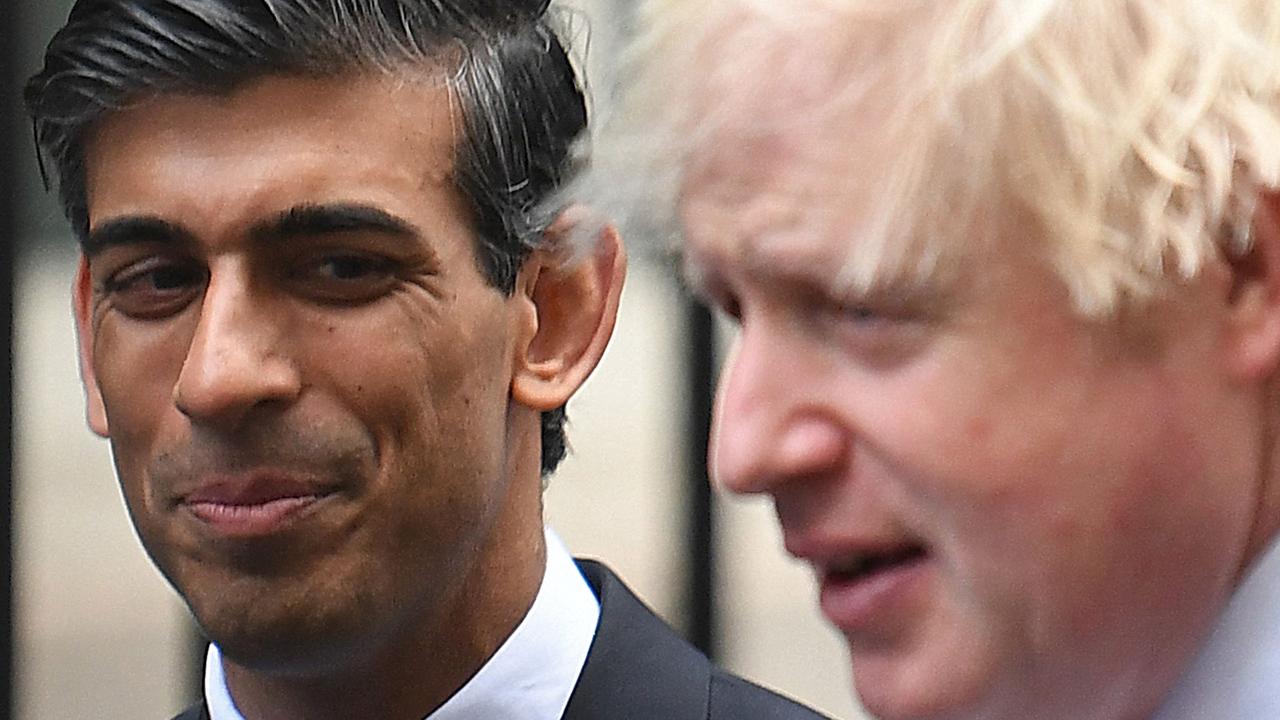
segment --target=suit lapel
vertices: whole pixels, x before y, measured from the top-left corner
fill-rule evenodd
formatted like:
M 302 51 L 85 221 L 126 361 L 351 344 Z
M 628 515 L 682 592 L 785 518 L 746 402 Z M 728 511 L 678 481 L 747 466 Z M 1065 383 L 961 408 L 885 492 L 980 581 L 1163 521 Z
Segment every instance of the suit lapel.
M 566 709 L 563 720 L 617 720 L 662 718 L 666 720 L 706 720 L 708 712 L 711 665 L 703 655 L 679 637 L 634 595 L 605 567 L 593 561 L 578 561 L 579 568 L 600 600 L 601 610 L 599 625 L 586 663 Z

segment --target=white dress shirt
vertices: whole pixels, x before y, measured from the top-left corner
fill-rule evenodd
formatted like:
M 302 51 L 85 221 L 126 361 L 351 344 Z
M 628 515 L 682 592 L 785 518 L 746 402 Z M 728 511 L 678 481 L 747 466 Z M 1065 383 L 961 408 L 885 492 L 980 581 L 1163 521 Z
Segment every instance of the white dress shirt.
M 1153 720 L 1280 720 L 1280 539 L 1276 539 L 1257 561 L 1231 599 L 1223 615 L 1186 675 L 1175 688 Z
M 526 616 L 495 653 L 466 684 L 424 720 L 560 720 L 586 660 L 599 618 L 599 602 L 558 537 L 549 528 L 545 530 L 547 561 L 539 591 Z M 219 650 L 211 643 L 206 658 L 204 689 L 211 720 L 244 720 L 234 704 L 227 687 Z

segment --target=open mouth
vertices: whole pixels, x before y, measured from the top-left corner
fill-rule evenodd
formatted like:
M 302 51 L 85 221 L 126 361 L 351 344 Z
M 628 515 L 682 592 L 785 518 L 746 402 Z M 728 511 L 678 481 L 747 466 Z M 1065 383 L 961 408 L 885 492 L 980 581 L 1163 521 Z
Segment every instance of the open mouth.
M 923 561 L 927 558 L 928 552 L 924 545 L 912 544 L 888 552 L 859 554 L 828 565 L 823 573 L 828 581 L 842 584 L 860 582 L 877 574 L 905 568 Z
M 932 554 L 926 545 L 911 543 L 874 551 L 851 553 L 843 558 L 829 560 L 818 566 L 820 574 L 820 605 L 825 616 L 849 638 L 857 637 L 864 641 L 870 638 L 882 641 L 910 625 L 913 607 L 918 607 L 932 575 Z

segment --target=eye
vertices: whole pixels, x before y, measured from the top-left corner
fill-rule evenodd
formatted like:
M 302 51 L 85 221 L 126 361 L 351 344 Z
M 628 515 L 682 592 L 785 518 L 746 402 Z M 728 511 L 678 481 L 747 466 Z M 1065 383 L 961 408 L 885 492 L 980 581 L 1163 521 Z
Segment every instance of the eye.
M 736 324 L 740 324 L 742 319 L 742 310 L 740 298 L 725 284 L 709 276 L 704 276 L 696 283 L 686 280 L 686 289 L 700 302 L 726 318 Z
M 202 292 L 207 280 L 207 271 L 196 263 L 163 258 L 148 258 L 131 264 L 112 274 L 103 284 L 101 291 L 114 309 L 130 317 L 141 319 L 158 319 L 170 316 L 180 311 Z
M 835 310 L 845 319 L 850 322 L 861 323 L 871 322 L 884 319 L 882 315 L 870 306 L 860 304 L 840 305 Z
M 736 324 L 740 324 L 742 319 L 742 312 L 739 300 L 734 296 L 730 294 L 723 294 L 715 299 L 715 306 L 728 318 Z
M 292 274 L 292 279 L 298 286 L 301 292 L 321 302 L 344 304 L 354 304 L 373 301 L 385 295 L 394 288 L 399 278 L 395 261 L 380 255 L 355 252 L 330 252 L 304 260 L 297 266 Z
M 336 256 L 324 259 L 318 266 L 320 273 L 341 281 L 354 281 L 367 278 L 372 275 L 380 274 L 386 272 L 386 263 L 380 259 L 351 255 L 346 256 Z
M 851 302 L 827 302 L 817 314 L 822 333 L 844 348 L 846 352 L 872 366 L 887 367 L 902 363 L 917 353 L 929 336 L 929 324 L 923 316 L 904 307 L 893 305 L 881 306 L 873 303 Z
M 741 309 L 740 302 L 736 296 L 720 289 L 704 288 L 693 290 L 693 296 L 698 302 L 707 307 L 715 314 L 721 316 L 735 324 L 741 324 Z

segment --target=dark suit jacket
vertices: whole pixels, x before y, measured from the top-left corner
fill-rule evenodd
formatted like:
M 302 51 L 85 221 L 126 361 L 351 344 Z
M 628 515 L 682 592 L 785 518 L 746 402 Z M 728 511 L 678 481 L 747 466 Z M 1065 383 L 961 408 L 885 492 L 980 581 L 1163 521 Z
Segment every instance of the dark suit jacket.
M 580 559 L 577 565 L 601 602 L 600 621 L 587 659 L 562 720 L 822 720 L 824 716 L 715 667 L 704 655 L 682 639 L 635 596 L 618 577 L 598 562 Z M 209 720 L 203 703 L 187 710 L 173 720 Z

